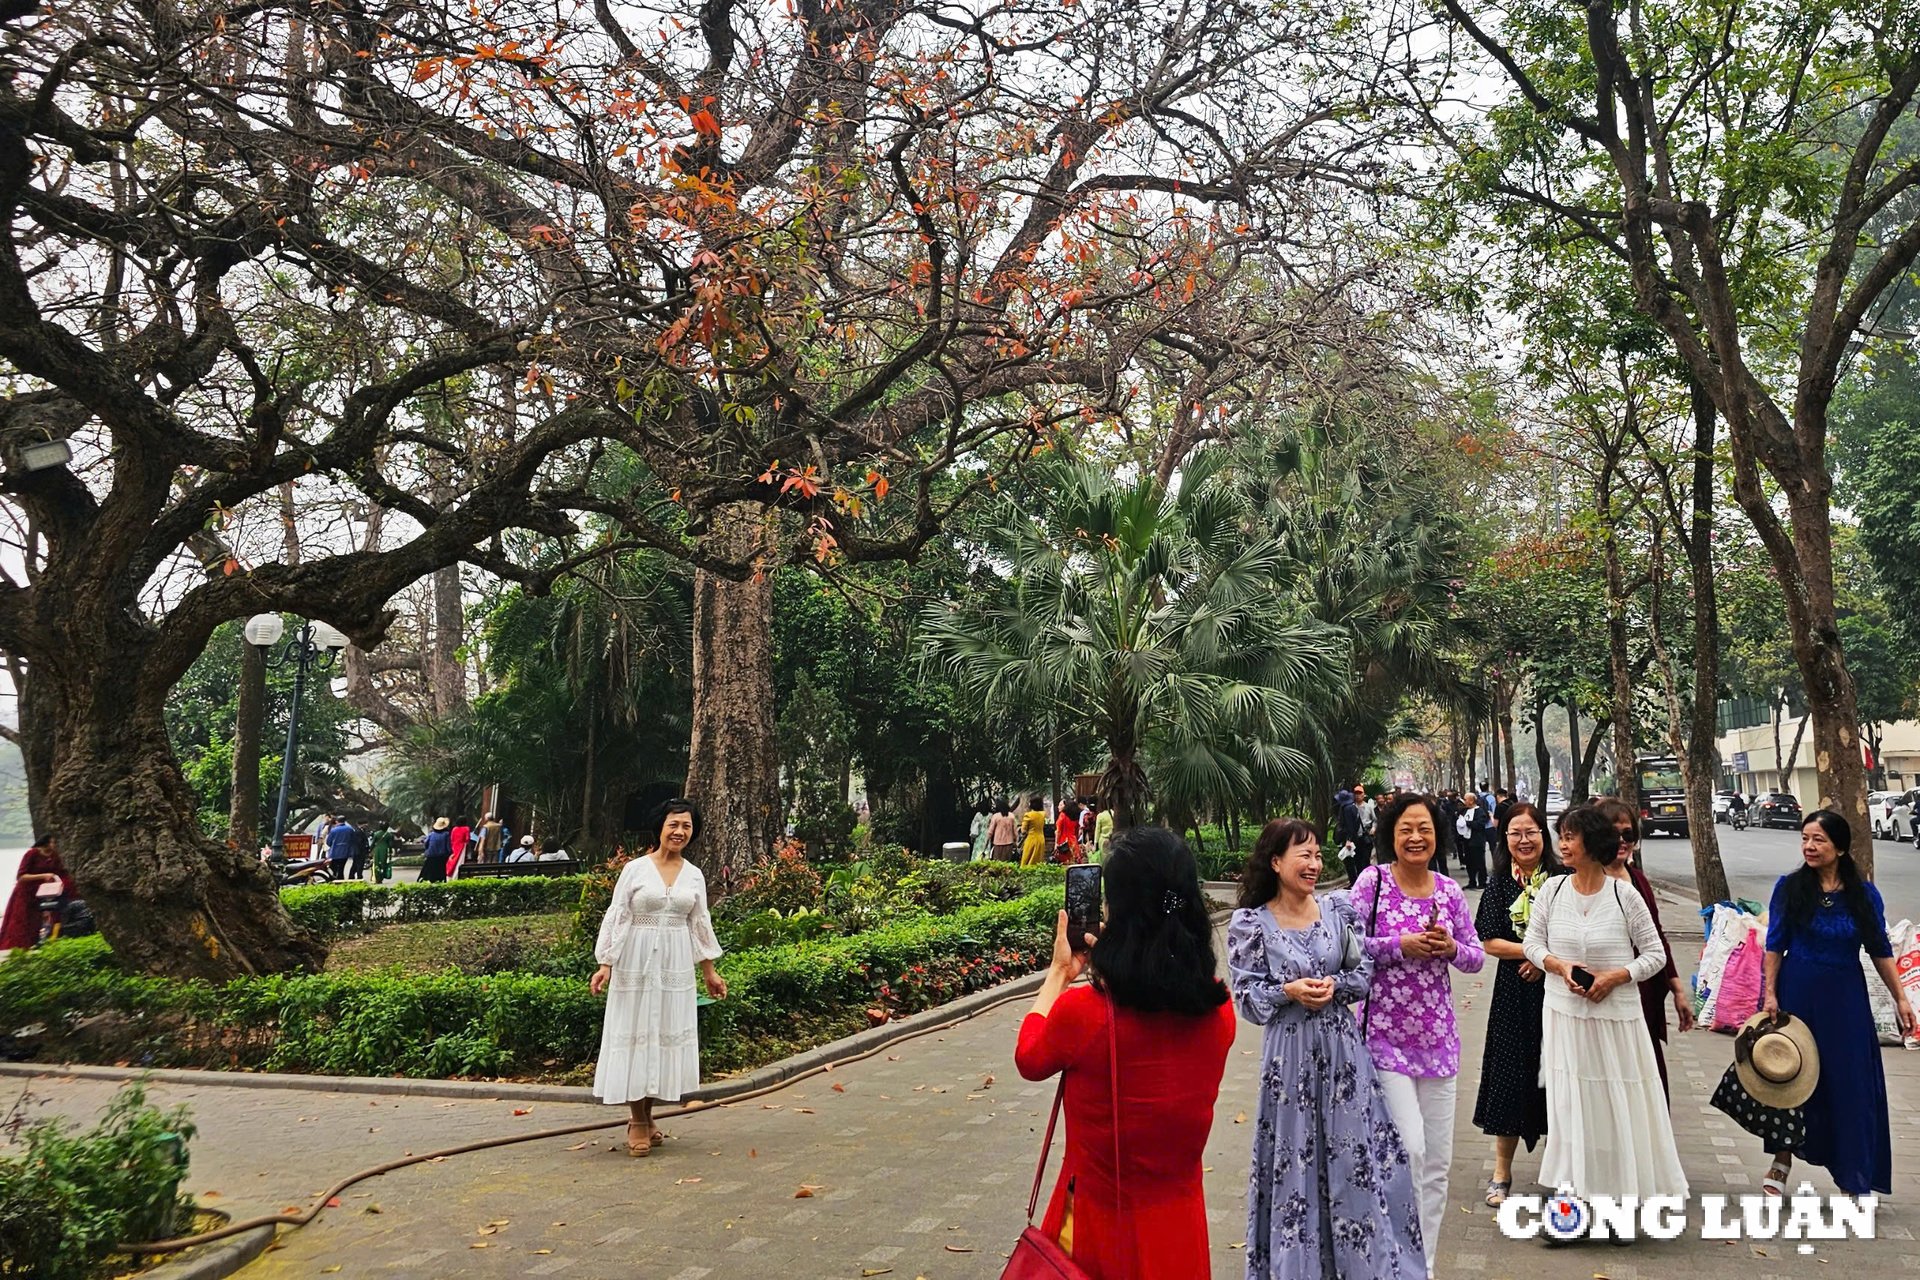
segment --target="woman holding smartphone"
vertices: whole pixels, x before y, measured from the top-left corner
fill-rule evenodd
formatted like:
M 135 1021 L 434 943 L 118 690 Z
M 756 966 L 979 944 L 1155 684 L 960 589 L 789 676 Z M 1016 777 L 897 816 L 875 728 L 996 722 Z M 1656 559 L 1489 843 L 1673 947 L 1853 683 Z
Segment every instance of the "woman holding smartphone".
M 1240 903 L 1228 933 L 1229 962 L 1235 1003 L 1245 1019 L 1264 1028 L 1259 1100 L 1248 1189 L 1246 1280 L 1326 1280 L 1363 1276 L 1386 1280 L 1418 1280 L 1426 1274 L 1419 1207 L 1408 1159 L 1358 1027 L 1347 1010 L 1367 992 L 1373 965 L 1357 938 L 1358 922 L 1346 893 L 1314 897 L 1323 862 L 1318 831 L 1298 819 L 1274 819 L 1261 832 L 1243 875 Z
M 1376 826 L 1383 835 L 1385 864 L 1364 868 L 1353 886 L 1352 905 L 1363 929 L 1363 945 L 1374 967 L 1370 995 L 1356 1012 L 1393 1119 L 1409 1154 L 1421 1207 L 1421 1232 L 1427 1273 L 1431 1275 L 1446 1211 L 1461 1045 L 1451 1000 L 1450 969 L 1476 974 L 1486 957 L 1458 882 L 1432 869 L 1449 835 L 1437 802 L 1428 796 L 1407 794 L 1386 805 Z
M 1227 990 L 1217 977 L 1213 933 L 1193 855 L 1182 840 L 1164 827 L 1140 826 L 1119 837 L 1102 868 L 1073 869 L 1088 880 L 1103 872 L 1107 912 L 1096 942 L 1071 935 L 1067 910 L 1059 915 L 1052 967 L 1019 1034 L 1015 1065 L 1028 1081 L 1063 1075 L 1066 1154 L 1041 1228 L 1094 1280 L 1187 1280 L 1210 1273 L 1202 1162 L 1227 1055 L 1237 1030 Z M 1072 985 L 1090 971 L 1092 986 Z
M 1686 1196 L 1687 1190 L 1637 985 L 1660 973 L 1666 962 L 1665 950 L 1648 908 L 1631 886 L 1609 877 L 1607 870 L 1620 854 L 1620 835 L 1609 815 L 1597 806 L 1583 805 L 1564 812 L 1559 821 L 1559 854 L 1572 874 L 1548 881 L 1536 896 L 1524 942 L 1526 960 L 1546 975 L 1542 1033 L 1542 1060 L 1550 1119 L 1540 1178 L 1548 1187 L 1566 1187 L 1580 1197 Z

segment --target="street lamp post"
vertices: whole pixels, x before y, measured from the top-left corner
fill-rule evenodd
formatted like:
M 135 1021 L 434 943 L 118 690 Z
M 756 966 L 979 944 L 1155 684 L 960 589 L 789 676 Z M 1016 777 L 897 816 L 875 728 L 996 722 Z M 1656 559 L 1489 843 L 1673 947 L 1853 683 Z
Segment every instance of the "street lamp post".
M 298 721 L 306 678 L 310 669 L 325 670 L 330 667 L 337 653 L 349 645 L 348 637 L 325 622 L 304 621 L 299 637 L 287 643 L 277 658 L 266 655 L 281 642 L 286 626 L 279 614 L 263 613 L 250 618 L 245 629 L 246 640 L 262 650 L 263 661 L 270 668 L 294 663 L 296 675 L 290 710 L 274 826 L 273 851 L 275 859 L 284 860 L 284 842 L 291 774 L 296 751 Z

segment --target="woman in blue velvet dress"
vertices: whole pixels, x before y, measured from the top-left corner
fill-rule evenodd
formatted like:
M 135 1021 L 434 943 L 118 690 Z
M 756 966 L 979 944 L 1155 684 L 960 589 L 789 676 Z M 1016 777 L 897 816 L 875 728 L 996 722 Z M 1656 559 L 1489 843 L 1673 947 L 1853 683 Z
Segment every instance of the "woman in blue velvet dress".
M 1784 1195 L 1794 1155 L 1826 1168 L 1841 1191 L 1854 1195 L 1891 1193 L 1891 1150 L 1888 1102 L 1882 1058 L 1859 954 L 1863 947 L 1893 996 L 1903 1034 L 1912 1035 L 1915 1015 L 1899 983 L 1885 926 L 1883 901 L 1876 887 L 1862 879 L 1850 854 L 1851 829 L 1839 814 L 1823 809 L 1807 814 L 1802 827 L 1802 868 L 1779 879 L 1772 894 L 1766 942 L 1764 1012 L 1783 1011 L 1808 1024 L 1819 1052 L 1819 1073 L 1814 1091 L 1803 1108 L 1807 1139 L 1797 1152 L 1768 1151 L 1776 1158 L 1762 1183 L 1767 1195 Z
M 1318 833 L 1305 822 L 1277 818 L 1262 831 L 1242 878 L 1241 906 L 1229 927 L 1229 962 L 1235 1004 L 1242 1016 L 1265 1028 L 1258 1109 L 1249 1181 L 1246 1277 L 1250 1280 L 1333 1280 L 1337 1277 L 1413 1280 L 1426 1276 L 1418 1203 L 1407 1151 L 1394 1124 L 1351 1008 L 1368 990 L 1372 964 L 1357 942 L 1358 923 L 1345 893 L 1315 898 L 1314 889 L 1322 866 Z

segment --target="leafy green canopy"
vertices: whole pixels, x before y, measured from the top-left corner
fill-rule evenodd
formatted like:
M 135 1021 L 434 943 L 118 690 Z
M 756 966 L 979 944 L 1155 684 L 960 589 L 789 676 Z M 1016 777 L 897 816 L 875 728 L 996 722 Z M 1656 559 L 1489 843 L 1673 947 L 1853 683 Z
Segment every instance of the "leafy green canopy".
M 1037 514 L 1011 501 L 1000 505 L 979 552 L 1005 578 L 999 591 L 975 607 L 931 607 L 923 618 L 927 660 L 991 709 L 1004 714 L 1045 713 L 1059 722 L 1085 724 L 1104 741 L 1108 757 L 1100 792 L 1124 825 L 1145 818 L 1150 794 L 1163 815 L 1183 819 L 1211 805 L 1233 803 L 1310 779 L 1316 762 L 1301 748 L 1305 703 L 1312 689 L 1345 680 L 1346 641 L 1297 602 L 1295 565 L 1234 476 L 1228 453 L 1212 449 L 1191 456 L 1172 485 L 1058 457 L 1042 461 L 1037 478 L 1049 499 Z

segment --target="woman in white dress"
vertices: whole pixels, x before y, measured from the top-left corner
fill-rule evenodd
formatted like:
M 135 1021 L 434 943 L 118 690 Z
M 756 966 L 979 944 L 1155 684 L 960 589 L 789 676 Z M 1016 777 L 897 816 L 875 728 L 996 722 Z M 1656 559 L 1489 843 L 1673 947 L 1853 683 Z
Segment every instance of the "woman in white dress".
M 1523 948 L 1529 962 L 1547 974 L 1542 1030 L 1542 1063 L 1549 1117 L 1540 1181 L 1554 1190 L 1566 1187 L 1579 1197 L 1686 1196 L 1687 1187 L 1645 1021 L 1637 984 L 1662 971 L 1667 957 L 1651 915 L 1637 892 L 1608 876 L 1606 868 L 1620 855 L 1620 836 L 1609 816 L 1594 805 L 1583 805 L 1563 813 L 1559 823 L 1560 858 L 1573 874 L 1550 880 L 1536 894 Z
M 660 806 L 654 845 L 623 868 L 599 932 L 594 955 L 599 966 L 589 983 L 593 994 L 608 993 L 608 1003 L 592 1092 L 605 1103 L 629 1105 L 628 1154 L 643 1157 L 666 1136 L 653 1126 L 654 1101 L 676 1102 L 699 1084 L 696 965 L 711 997 L 724 999 L 728 988 L 713 962 L 723 953 L 710 920 L 704 876 L 683 854 L 700 830 L 699 812 L 689 800 L 677 799 Z

